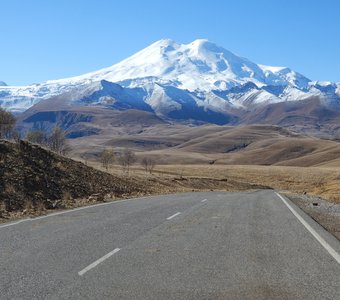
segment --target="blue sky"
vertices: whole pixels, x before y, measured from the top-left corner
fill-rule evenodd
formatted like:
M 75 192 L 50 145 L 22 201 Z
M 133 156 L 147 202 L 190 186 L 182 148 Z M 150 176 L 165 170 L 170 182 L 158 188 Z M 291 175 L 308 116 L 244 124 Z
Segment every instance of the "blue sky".
M 166 1 L 146 0 L 142 1 L 76 0 L 0 0 L 0 26 L 1 30 L 0 63 L 0 79 L 11 85 L 21 85 L 78 75 L 112 65 L 154 42 L 162 38 L 170 38 L 181 43 L 188 43 L 199 38 L 206 38 L 235 53 L 261 64 L 288 66 L 313 80 L 340 81 L 340 0 L 239 0 L 235 1 L 221 0 L 176 0 Z

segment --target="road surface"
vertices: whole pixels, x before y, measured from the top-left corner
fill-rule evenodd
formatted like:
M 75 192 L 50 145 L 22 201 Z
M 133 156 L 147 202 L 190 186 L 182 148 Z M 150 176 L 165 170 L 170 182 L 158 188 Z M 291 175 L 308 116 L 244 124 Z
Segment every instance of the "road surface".
M 118 201 L 59 213 L 45 217 L 25 220 L 0 226 L 0 299 L 295 299 L 340 299 L 340 242 L 332 236 L 289 201 L 272 191 L 233 193 L 216 192 L 179 194 Z

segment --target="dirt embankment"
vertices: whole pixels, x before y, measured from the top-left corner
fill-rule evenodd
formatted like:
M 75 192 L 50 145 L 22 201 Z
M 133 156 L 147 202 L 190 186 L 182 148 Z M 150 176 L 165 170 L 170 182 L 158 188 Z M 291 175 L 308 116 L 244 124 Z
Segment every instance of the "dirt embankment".
M 147 191 L 140 183 L 128 178 L 120 178 L 94 169 L 86 166 L 82 163 L 57 155 L 54 153 L 23 141 L 18 144 L 5 141 L 0 141 L 0 201 L 2 216 L 12 212 L 28 210 L 34 208 L 46 209 L 61 208 L 65 207 L 75 200 L 92 196 L 92 200 L 102 200 L 107 194 L 111 197 L 121 197 Z

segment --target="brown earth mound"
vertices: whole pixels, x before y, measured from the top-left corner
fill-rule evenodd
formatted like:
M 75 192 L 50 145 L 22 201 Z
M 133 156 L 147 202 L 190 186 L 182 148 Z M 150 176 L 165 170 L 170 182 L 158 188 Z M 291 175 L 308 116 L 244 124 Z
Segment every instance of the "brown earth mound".
M 0 204 L 5 205 L 6 212 L 24 210 L 27 203 L 31 203 L 34 207 L 39 206 L 46 208 L 54 208 L 65 205 L 61 200 L 69 200 L 86 197 L 96 194 L 95 198 L 103 199 L 105 195 L 109 194 L 113 197 L 120 197 L 125 194 L 138 194 L 139 191 L 147 192 L 146 188 L 129 178 L 120 178 L 100 171 L 87 166 L 82 163 L 63 157 L 59 156 L 52 152 L 26 142 L 22 141 L 18 144 L 5 141 L 0 141 Z

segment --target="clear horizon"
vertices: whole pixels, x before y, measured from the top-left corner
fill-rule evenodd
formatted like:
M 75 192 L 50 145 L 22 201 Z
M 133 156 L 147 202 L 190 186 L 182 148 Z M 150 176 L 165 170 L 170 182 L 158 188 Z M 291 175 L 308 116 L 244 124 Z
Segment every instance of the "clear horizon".
M 29 3 L 17 0 L 8 1 L 0 0 L 3 12 L 0 22 L 2 29 L 2 39 L 6 46 L 0 48 L 0 80 L 10 85 L 26 85 L 43 81 L 64 78 L 80 75 L 113 65 L 162 38 L 169 38 L 181 43 L 188 43 L 200 38 L 205 38 L 231 51 L 256 63 L 274 66 L 286 66 L 302 74 L 312 80 L 322 80 L 340 82 L 340 41 L 337 37 L 340 29 L 340 20 L 337 15 L 340 10 L 340 2 L 335 0 L 315 1 L 300 0 L 272 1 L 268 0 L 231 2 L 213 0 L 203 4 L 192 1 L 173 1 L 167 4 L 152 0 L 143 3 L 131 0 L 118 3 L 106 0 L 98 1 L 61 0 L 54 3 L 38 0 L 33 0 Z

